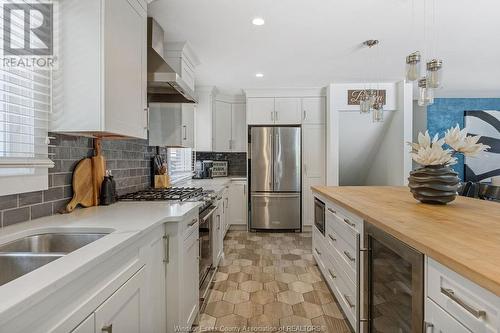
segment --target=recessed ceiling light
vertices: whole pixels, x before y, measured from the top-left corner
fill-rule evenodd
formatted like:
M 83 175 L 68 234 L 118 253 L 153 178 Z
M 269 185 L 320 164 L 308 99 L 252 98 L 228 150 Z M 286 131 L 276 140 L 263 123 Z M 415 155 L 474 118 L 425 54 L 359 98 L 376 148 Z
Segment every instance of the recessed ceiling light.
M 263 73 L 257 73 L 254 75 L 258 78 L 260 78 L 264 77 L 264 74 Z
M 252 21 L 253 24 L 259 26 L 264 25 L 265 23 L 264 19 L 260 17 L 255 17 Z

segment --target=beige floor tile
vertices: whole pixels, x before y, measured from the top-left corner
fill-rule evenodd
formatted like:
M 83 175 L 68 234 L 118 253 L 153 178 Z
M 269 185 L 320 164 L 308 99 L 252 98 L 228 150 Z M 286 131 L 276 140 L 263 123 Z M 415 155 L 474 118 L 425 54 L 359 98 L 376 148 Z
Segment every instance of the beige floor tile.
M 283 318 L 289 316 L 293 314 L 292 306 L 288 304 L 280 302 L 273 302 L 264 305 L 264 314 L 271 316 L 278 319 Z
M 313 325 L 321 326 L 320 332 L 335 333 L 351 333 L 351 331 L 345 320 L 343 320 L 324 315 L 311 320 Z
M 261 282 L 250 280 L 248 281 L 243 282 L 239 285 L 239 289 L 243 290 L 247 292 L 255 292 L 263 289 L 263 283 Z
M 279 324 L 279 319 L 265 314 L 263 314 L 249 319 L 248 322 L 248 326 L 254 328 L 278 328 Z
M 285 267 L 273 266 L 265 266 L 267 267 L 262 267 L 262 271 L 265 273 L 272 274 L 282 273 L 284 268 Z
M 301 293 L 306 293 L 311 291 L 314 290 L 312 284 L 306 283 L 302 281 L 295 281 L 289 284 L 289 288 L 294 291 Z
M 234 304 L 245 302 L 249 300 L 250 296 L 248 292 L 241 290 L 230 290 L 226 292 L 225 291 L 223 298 L 223 300 Z
M 231 314 L 220 318 L 217 318 L 216 325 L 218 327 L 222 330 L 223 329 L 227 331 L 231 331 L 231 329 L 236 328 L 246 327 L 247 325 L 247 319 L 241 316 L 235 314 Z
M 252 274 L 251 278 L 252 280 L 264 283 L 269 282 L 274 280 L 274 274 L 260 272 L 258 273 Z
M 241 271 L 248 274 L 254 274 L 262 272 L 263 267 L 256 266 L 250 265 L 252 266 L 247 266 L 241 267 Z
M 219 302 L 208 303 L 205 309 L 205 313 L 206 313 L 213 317 L 218 318 L 233 313 L 234 308 L 234 304 L 228 302 L 222 301 L 217 301 Z
M 199 326 L 202 328 L 211 328 L 215 327 L 216 323 L 216 318 L 209 315 L 205 313 L 202 313 L 199 320 Z
M 278 273 L 280 274 L 276 274 L 275 279 L 278 281 L 286 283 L 291 283 L 295 281 L 298 281 L 298 279 L 297 275 L 288 273 Z
M 229 274 L 218 271 L 220 272 L 218 272 L 216 273 L 213 279 L 213 282 L 219 282 L 227 280 Z
M 236 259 L 231 262 L 235 265 L 244 266 L 248 266 L 252 265 L 252 261 L 247 259 Z
M 320 281 L 320 282 L 313 283 L 313 286 L 314 290 L 318 290 L 327 292 L 331 292 L 330 291 L 327 285 L 324 281 Z
M 317 290 L 313 290 L 313 291 L 306 293 L 303 294 L 304 299 L 308 302 L 313 303 L 320 305 L 330 303 L 335 301 L 329 292 L 326 292 Z
M 208 298 L 207 303 L 215 302 L 218 301 L 222 300 L 224 293 L 224 292 L 218 290 L 212 289 Z
M 284 271 L 285 273 L 296 274 L 296 275 L 301 274 L 307 273 L 309 271 L 304 267 L 299 266 L 291 265 L 287 267 L 284 267 Z
M 272 281 L 264 284 L 264 289 L 272 293 L 276 293 L 274 294 L 284 291 L 289 290 L 288 285 L 289 284 L 279 281 Z
M 213 289 L 216 290 L 220 291 L 225 292 L 228 290 L 233 290 L 238 288 L 238 283 L 231 281 L 225 280 L 227 281 L 218 282 L 214 283 Z
M 250 275 L 246 273 L 240 272 L 236 272 L 238 273 L 232 273 L 228 275 L 228 281 L 231 281 L 239 283 L 244 282 L 250 280 Z
M 318 276 L 311 273 L 306 273 L 298 276 L 301 281 L 312 284 L 316 282 L 319 282 L 323 280 Z
M 280 326 L 282 326 L 283 327 L 285 332 L 289 331 L 290 332 L 294 331 L 295 332 L 308 332 L 308 330 L 307 330 L 312 324 L 311 320 L 306 318 L 294 315 L 291 316 L 283 318 L 280 319 Z
M 295 315 L 311 319 L 320 316 L 324 314 L 322 309 L 319 305 L 307 302 L 303 302 L 293 306 L 293 311 Z
M 322 306 L 323 312 L 327 315 L 337 319 L 343 319 L 344 317 L 339 307 L 335 302 L 330 302 L 332 303 L 323 304 Z
M 304 302 L 303 294 L 288 290 L 289 291 L 280 292 L 277 296 L 277 300 L 284 303 L 292 305 L 299 303 Z
M 273 293 L 266 290 L 261 290 L 250 294 L 250 300 L 255 303 L 263 305 L 274 301 L 275 297 Z
M 239 315 L 248 319 L 263 314 L 263 305 L 262 305 L 248 301 L 250 302 L 238 303 L 240 304 L 235 304 L 234 313 Z
M 221 272 L 229 274 L 234 273 L 240 272 L 242 269 L 242 267 L 237 265 L 230 265 L 226 266 L 220 267 L 217 269 Z
M 290 254 L 285 254 L 281 256 L 282 259 L 287 260 L 293 261 L 296 260 L 302 259 L 300 255 Z

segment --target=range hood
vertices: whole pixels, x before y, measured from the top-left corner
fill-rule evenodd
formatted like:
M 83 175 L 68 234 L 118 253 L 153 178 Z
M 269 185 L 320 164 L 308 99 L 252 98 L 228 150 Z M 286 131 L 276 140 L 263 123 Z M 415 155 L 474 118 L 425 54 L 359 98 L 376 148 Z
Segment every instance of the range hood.
M 148 103 L 197 103 L 194 91 L 183 81 L 182 77 L 173 70 L 167 63 L 164 58 L 164 32 L 161 26 L 153 18 L 148 17 L 148 33 L 147 46 L 148 58 L 147 69 L 148 67 L 147 83 Z

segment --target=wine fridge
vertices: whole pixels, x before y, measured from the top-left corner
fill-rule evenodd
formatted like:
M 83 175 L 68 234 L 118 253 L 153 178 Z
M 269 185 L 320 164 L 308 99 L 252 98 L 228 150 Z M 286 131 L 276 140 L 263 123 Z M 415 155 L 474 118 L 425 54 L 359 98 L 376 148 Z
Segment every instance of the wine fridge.
M 365 223 L 364 232 L 363 247 L 360 254 L 364 256 L 363 265 L 362 300 L 363 304 L 359 316 L 360 332 L 409 333 L 422 332 L 423 328 L 424 300 L 424 255 L 369 223 Z

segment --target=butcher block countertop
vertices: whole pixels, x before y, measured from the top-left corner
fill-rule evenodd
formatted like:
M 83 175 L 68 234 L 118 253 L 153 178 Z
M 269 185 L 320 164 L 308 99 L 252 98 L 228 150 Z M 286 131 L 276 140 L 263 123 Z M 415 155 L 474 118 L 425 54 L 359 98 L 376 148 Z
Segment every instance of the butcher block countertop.
M 316 186 L 311 189 L 317 193 L 357 215 L 372 224 L 486 289 L 500 297 L 500 204 L 476 199 L 459 197 L 453 202 L 445 206 L 424 204 L 415 200 L 407 187 L 334 187 Z

